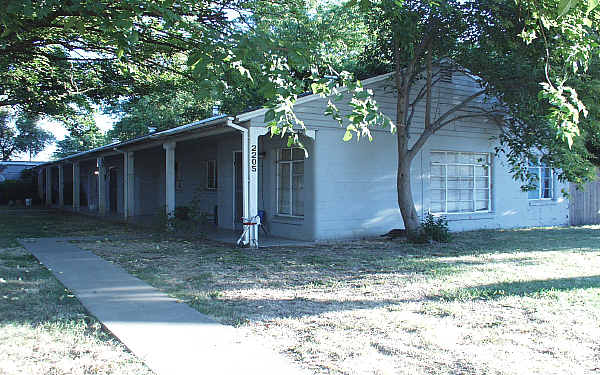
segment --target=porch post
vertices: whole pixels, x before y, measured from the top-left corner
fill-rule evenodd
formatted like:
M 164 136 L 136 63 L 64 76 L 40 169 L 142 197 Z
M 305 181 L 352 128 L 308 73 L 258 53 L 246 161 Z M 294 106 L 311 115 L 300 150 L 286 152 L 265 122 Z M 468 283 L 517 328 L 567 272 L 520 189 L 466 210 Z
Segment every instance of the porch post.
M 79 211 L 80 209 L 80 166 L 79 162 L 74 162 L 73 165 L 73 210 L 75 211 Z
M 46 191 L 45 192 L 46 199 L 45 200 L 45 205 L 47 206 L 51 206 L 52 204 L 52 181 L 51 177 L 52 173 L 51 171 L 52 167 L 50 166 L 45 168 L 46 172 L 46 176 L 45 177 L 46 181 L 45 186 Z
M 163 147 L 165 150 L 165 162 L 166 160 L 165 169 L 165 175 L 166 209 L 166 214 L 168 218 L 172 218 L 174 214 L 175 210 L 175 149 L 176 143 L 174 142 L 163 143 Z
M 134 152 L 126 152 L 122 155 L 124 155 L 124 209 L 124 215 L 125 219 L 129 218 L 134 216 L 135 212 L 134 196 L 135 182 L 134 159 Z
M 268 129 L 264 127 L 249 127 L 249 150 L 247 150 L 250 159 L 245 161 L 249 164 L 248 173 L 248 185 L 248 217 L 254 217 L 258 215 L 258 181 L 259 175 L 258 171 L 259 155 L 259 147 L 258 140 L 259 136 L 265 135 Z M 255 226 L 254 230 L 250 234 L 250 243 L 258 245 L 258 240 L 259 228 Z
M 97 157 L 98 177 L 98 211 L 99 215 L 104 216 L 106 213 L 106 169 L 104 163 L 104 157 Z
M 64 167 L 63 163 L 58 165 L 59 189 L 59 207 L 63 208 L 64 206 Z

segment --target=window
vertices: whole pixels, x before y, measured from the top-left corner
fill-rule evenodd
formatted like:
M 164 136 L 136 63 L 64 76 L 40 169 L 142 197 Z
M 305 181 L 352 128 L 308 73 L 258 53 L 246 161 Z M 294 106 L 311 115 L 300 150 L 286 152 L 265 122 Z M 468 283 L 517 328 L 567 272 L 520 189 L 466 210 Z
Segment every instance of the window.
M 553 169 L 549 167 L 542 163 L 542 164 L 538 166 L 531 164 L 528 170 L 530 175 L 534 176 L 532 183 L 536 189 L 528 191 L 528 199 L 532 200 L 545 199 L 552 199 L 554 195 L 553 192 L 553 180 L 554 174 Z
M 478 153 L 456 152 L 436 151 L 431 153 L 431 209 L 431 213 L 453 213 L 486 212 L 490 211 L 491 192 L 490 153 Z
M 217 171 L 216 160 L 207 160 L 206 163 L 206 170 L 207 174 L 206 183 L 206 189 L 209 190 L 216 190 L 217 188 Z
M 302 217 L 304 216 L 304 162 L 305 154 L 303 149 L 299 148 L 284 148 L 279 150 L 278 161 L 277 211 L 279 215 Z

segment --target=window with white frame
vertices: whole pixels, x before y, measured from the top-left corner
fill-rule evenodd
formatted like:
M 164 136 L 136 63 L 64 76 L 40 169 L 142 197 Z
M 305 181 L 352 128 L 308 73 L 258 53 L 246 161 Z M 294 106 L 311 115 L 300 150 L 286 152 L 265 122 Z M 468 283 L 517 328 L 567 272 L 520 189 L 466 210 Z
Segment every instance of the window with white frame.
M 217 171 L 216 160 L 208 160 L 204 163 L 206 163 L 206 189 L 209 190 L 216 190 L 217 188 Z
M 448 151 L 432 151 L 431 156 L 430 187 L 431 195 L 431 213 L 461 213 L 488 212 L 491 208 L 491 158 L 489 153 L 454 152 Z
M 302 217 L 304 216 L 304 164 L 305 154 L 303 149 L 299 148 L 281 148 L 278 153 L 278 162 L 277 171 L 278 175 L 277 182 L 277 213 L 280 215 Z
M 528 190 L 528 199 L 532 200 L 547 199 L 553 199 L 554 195 L 553 189 L 554 171 L 543 163 L 539 165 L 535 165 L 531 164 L 528 169 L 530 175 L 534 176 L 531 184 L 535 186 L 535 190 Z

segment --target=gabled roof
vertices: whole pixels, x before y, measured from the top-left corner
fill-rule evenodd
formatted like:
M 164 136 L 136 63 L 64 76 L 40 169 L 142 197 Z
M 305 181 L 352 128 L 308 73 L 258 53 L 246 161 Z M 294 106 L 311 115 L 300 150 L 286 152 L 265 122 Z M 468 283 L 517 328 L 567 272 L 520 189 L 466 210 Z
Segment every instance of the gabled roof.
M 50 165 L 61 161 L 65 161 L 78 158 L 96 153 L 120 148 L 126 146 L 143 143 L 148 141 L 167 137 L 189 131 L 192 131 L 229 120 L 237 122 L 244 122 L 259 117 L 263 117 L 268 110 L 267 108 L 260 108 L 241 113 L 234 117 L 226 114 L 215 116 L 173 128 L 152 133 L 126 141 L 113 143 L 75 154 L 53 161 L 46 162 L 35 164 L 38 166 Z M 298 105 L 314 101 L 319 99 L 323 99 L 320 94 L 311 94 L 307 93 L 296 100 L 295 104 Z M 366 79 L 362 81 L 363 85 L 368 85 L 382 81 L 389 78 L 393 72 Z M 341 91 L 346 91 L 346 88 L 342 88 Z
M 257 117 L 264 116 L 269 109 L 267 108 L 260 108 L 247 112 L 239 114 L 234 118 L 240 122 L 247 121 Z M 382 81 L 390 77 L 395 73 L 392 72 L 388 73 L 369 78 L 361 81 L 364 86 L 373 84 Z M 310 95 L 301 96 L 296 100 L 295 105 L 303 104 L 324 98 L 319 94 L 308 94 Z M 339 90 L 343 92 L 348 89 L 344 87 Z

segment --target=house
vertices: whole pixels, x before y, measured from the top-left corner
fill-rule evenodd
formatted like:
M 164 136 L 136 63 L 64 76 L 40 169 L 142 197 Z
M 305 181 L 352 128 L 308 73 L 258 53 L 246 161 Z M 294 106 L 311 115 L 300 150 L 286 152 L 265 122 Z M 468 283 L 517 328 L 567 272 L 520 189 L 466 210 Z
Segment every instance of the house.
M 402 227 L 396 192 L 396 138 L 386 129 L 373 129 L 373 142 L 365 140 L 346 142 L 342 140 L 345 129 L 323 114 L 328 100 L 314 94 L 299 98 L 295 107 L 297 115 L 306 125 L 300 136 L 309 153 L 307 158 L 301 149 L 287 147 L 287 139 L 269 135 L 264 122 L 265 108 L 233 116 L 221 115 L 120 143 L 104 146 L 39 166 L 40 190 L 48 204 L 72 207 L 75 211 L 86 210 L 102 215 L 118 215 L 128 220 L 139 220 L 174 211 L 177 206 L 187 206 L 193 201 L 223 229 L 240 229 L 242 217 L 253 217 L 263 210 L 267 227 L 272 235 L 288 238 L 310 240 L 344 239 L 380 235 L 392 229 Z M 447 215 L 451 230 L 559 225 L 569 224 L 569 205 L 559 192 L 566 186 L 558 182 L 551 169 L 538 169 L 542 178 L 535 193 L 522 192 L 519 183 L 512 180 L 506 160 L 493 154 L 500 129 L 493 123 L 480 118 L 468 118 L 441 130 L 429 140 L 412 164 L 412 190 L 419 215 L 429 212 Z M 438 106 L 455 103 L 479 86 L 465 75 L 455 74 L 434 90 Z M 389 89 L 391 74 L 386 74 L 363 81 L 364 86 L 373 89 L 380 109 L 395 119 L 395 98 Z M 417 133 L 423 129 L 416 126 L 412 129 Z
M 20 161 L 0 161 L 0 182 L 8 180 L 18 180 L 21 178 L 21 174 L 24 170 L 33 168 L 44 163 L 42 162 Z

